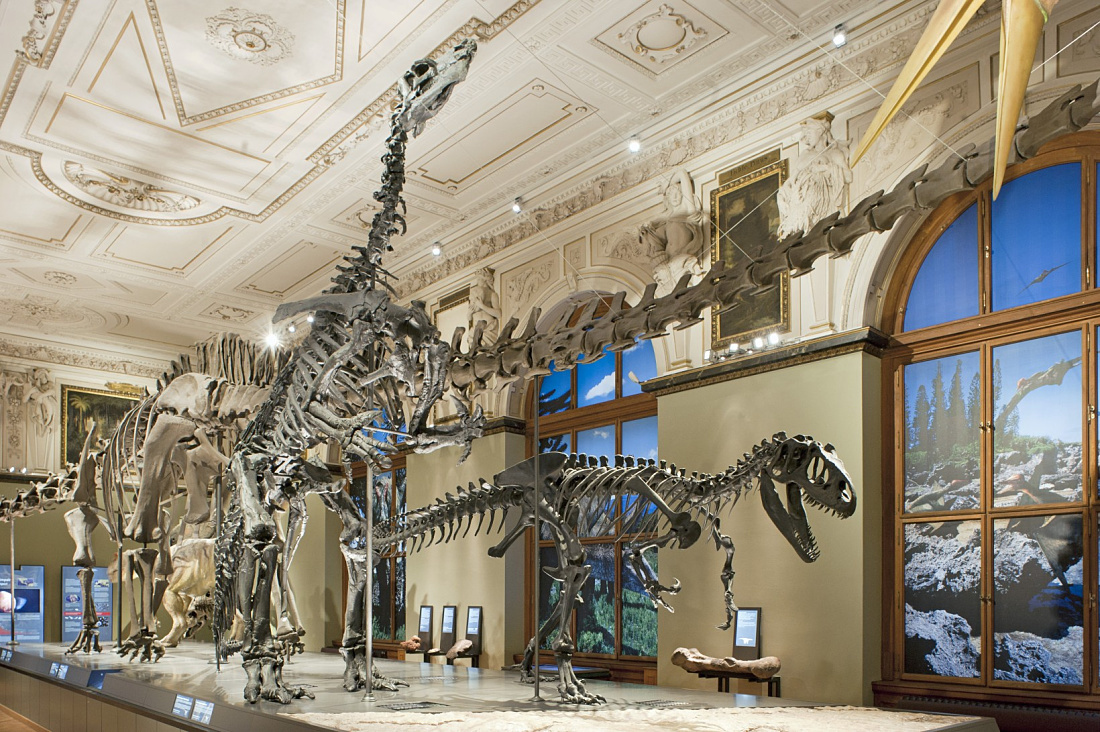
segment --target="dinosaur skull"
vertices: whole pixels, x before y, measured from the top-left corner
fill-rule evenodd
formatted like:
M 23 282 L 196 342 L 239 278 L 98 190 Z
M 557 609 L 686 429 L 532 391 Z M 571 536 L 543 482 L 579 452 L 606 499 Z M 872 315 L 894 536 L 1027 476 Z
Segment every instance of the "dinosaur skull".
M 474 40 L 467 38 L 438 60 L 422 59 L 414 62 L 409 71 L 405 73 L 399 84 L 401 100 L 396 122 L 412 136 L 417 136 L 423 128 L 425 123 L 443 107 L 455 86 L 466 78 L 470 62 L 478 46 Z
M 851 479 L 832 445 L 820 443 L 802 435 L 789 438 L 782 432 L 773 437 L 774 453 L 766 473 L 761 475 L 760 484 L 761 499 L 766 512 L 780 531 L 788 540 L 802 559 L 808 562 L 816 561 L 820 553 L 806 514 L 804 502 L 844 518 L 850 517 L 855 512 L 856 500 Z M 786 485 L 786 506 L 780 496 L 776 484 Z

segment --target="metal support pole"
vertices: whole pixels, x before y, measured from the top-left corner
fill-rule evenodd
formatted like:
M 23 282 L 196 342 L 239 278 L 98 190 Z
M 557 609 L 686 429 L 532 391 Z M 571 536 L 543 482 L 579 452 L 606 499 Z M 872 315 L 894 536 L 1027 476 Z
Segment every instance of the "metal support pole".
M 215 480 L 214 492 L 215 502 L 215 546 L 219 546 L 221 541 L 222 533 L 223 514 L 222 503 L 222 492 L 223 472 L 219 470 L 219 473 Z M 215 661 L 216 671 L 220 672 L 220 665 L 221 655 L 215 647 Z
M 370 702 L 376 701 L 373 692 L 373 601 L 373 503 L 374 499 L 373 482 L 374 473 L 372 464 L 368 459 L 367 464 L 366 481 L 367 500 L 366 505 L 366 550 L 367 560 L 364 597 L 365 609 L 365 642 L 367 689 L 363 700 Z M 373 399 L 369 399 L 368 408 L 372 406 Z
M 9 645 L 14 646 L 19 644 L 16 636 L 15 613 L 15 588 L 16 584 L 15 565 L 15 544 L 14 533 L 15 519 L 13 516 L 9 523 L 10 551 L 10 583 L 9 587 L 10 593 L 10 636 Z
M 540 630 L 539 620 L 540 582 L 540 551 L 539 544 L 540 534 L 539 509 L 542 493 L 540 462 L 541 448 L 539 426 L 541 383 L 542 376 L 537 376 L 534 381 L 534 413 L 533 420 L 534 442 L 534 457 L 533 538 L 532 565 L 533 591 L 532 613 L 533 621 L 533 646 L 534 694 L 530 701 L 542 701 L 540 695 L 540 681 L 541 671 L 539 634 Z

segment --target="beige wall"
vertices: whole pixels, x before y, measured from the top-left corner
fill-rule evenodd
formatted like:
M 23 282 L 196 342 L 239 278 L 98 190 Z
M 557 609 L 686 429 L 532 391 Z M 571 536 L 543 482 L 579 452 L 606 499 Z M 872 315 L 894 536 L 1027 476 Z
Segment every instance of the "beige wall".
M 424 604 L 434 606 L 433 637 L 438 644 L 442 607 L 448 604 L 458 605 L 457 618 L 459 629 L 463 630 L 467 608 L 472 605 L 483 606 L 483 649 L 480 661 L 483 668 L 496 668 L 511 662 L 511 655 L 523 650 L 523 540 L 519 540 L 503 559 L 489 557 L 487 551 L 503 536 L 494 530 L 493 534 L 472 535 L 425 548 L 409 556 L 407 567 L 408 626 L 412 635 L 419 607 Z M 495 474 L 524 458 L 525 442 L 523 436 L 500 433 L 476 440 L 470 456 L 463 464 L 457 464 L 461 451 L 451 447 L 427 455 L 410 455 L 407 464 L 407 501 L 410 508 L 424 506 L 468 483 L 483 478 L 490 481 Z
M 811 524 L 823 554 L 815 564 L 804 564 L 766 516 L 754 490 L 723 518 L 722 529 L 736 544 L 734 593 L 738 605 L 762 607 L 763 653 L 781 658 L 783 697 L 835 703 L 870 703 L 870 681 L 879 678 L 881 513 L 879 470 L 879 361 L 871 356 L 855 353 L 694 389 L 658 398 L 660 457 L 690 470 L 721 471 L 760 440 L 780 430 L 808 434 L 834 444 L 852 476 L 858 498 L 856 515 L 845 522 L 807 506 Z M 714 628 L 725 619 L 720 576 L 724 555 L 704 538 L 687 550 L 662 551 L 659 568 L 663 585 L 679 577 L 685 588 L 670 600 L 676 613 L 659 612 L 658 679 L 661 685 L 714 689 L 714 680 L 703 682 L 670 663 L 671 652 L 679 646 L 696 647 L 710 656 L 726 656 L 732 651 L 732 634 Z M 742 693 L 761 693 L 758 685 L 742 682 Z
M 45 565 L 45 578 L 44 603 L 45 609 L 45 642 L 60 642 L 61 565 L 71 565 L 75 547 L 67 531 L 63 515 L 74 506 L 64 506 L 41 514 L 34 514 L 17 520 L 15 529 L 16 547 L 15 563 L 17 568 L 23 565 Z M 97 566 L 107 566 L 114 561 L 116 548 L 103 527 L 98 527 L 93 534 L 93 546 Z M 4 523 L 0 529 L 0 564 L 7 565 L 10 560 L 10 523 Z M 9 497 L 13 496 L 19 491 L 29 488 L 29 483 L 0 482 L 0 494 Z M 8 624 L 6 617 L 0 617 L 0 623 Z M 117 601 L 117 587 L 115 595 Z

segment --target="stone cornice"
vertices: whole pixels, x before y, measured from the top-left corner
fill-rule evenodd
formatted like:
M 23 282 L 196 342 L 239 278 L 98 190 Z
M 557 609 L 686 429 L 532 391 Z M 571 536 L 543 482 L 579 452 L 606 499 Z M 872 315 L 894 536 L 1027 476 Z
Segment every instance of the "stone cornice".
M 10 335 L 0 335 L 0 358 L 6 357 L 31 362 L 61 365 L 132 376 L 136 376 L 154 379 L 160 376 L 167 364 L 167 359 L 163 360 L 133 355 L 125 355 L 104 350 L 68 345 L 60 345 L 16 337 Z

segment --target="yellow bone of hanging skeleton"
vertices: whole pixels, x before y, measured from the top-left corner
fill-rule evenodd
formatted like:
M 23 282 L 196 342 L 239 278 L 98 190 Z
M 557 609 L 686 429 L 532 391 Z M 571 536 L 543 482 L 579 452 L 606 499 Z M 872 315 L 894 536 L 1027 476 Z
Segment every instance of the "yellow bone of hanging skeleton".
M 1033 61 L 1038 43 L 1051 10 L 1058 0 L 1004 0 L 1002 11 L 1000 46 L 993 194 L 995 199 L 1002 184 Z M 853 163 L 858 161 L 930 71 L 985 0 L 942 0 L 912 54 L 870 125 L 854 155 Z

